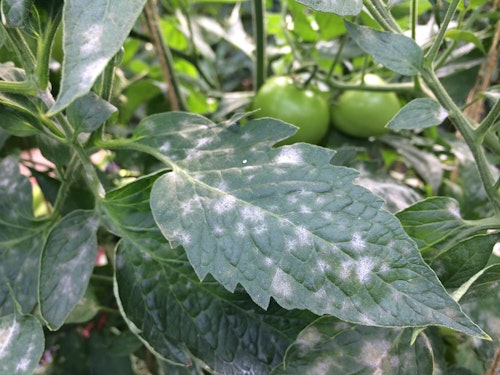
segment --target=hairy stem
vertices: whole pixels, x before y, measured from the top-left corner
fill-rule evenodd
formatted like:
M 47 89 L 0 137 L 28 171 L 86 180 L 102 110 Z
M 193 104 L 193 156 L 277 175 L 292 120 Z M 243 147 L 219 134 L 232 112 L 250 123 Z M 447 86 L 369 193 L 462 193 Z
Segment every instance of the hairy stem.
M 397 23 L 387 9 L 384 3 L 380 0 L 364 0 L 363 3 L 369 11 L 373 18 L 387 31 L 395 33 L 402 33 L 401 29 Z
M 256 49 L 255 52 L 255 62 L 254 85 L 254 91 L 257 92 L 263 84 L 266 78 L 266 42 L 265 19 L 265 2 L 262 0 L 252 0 L 253 23 Z
M 441 25 L 438 33 L 435 40 L 431 47 L 426 56 L 427 61 L 434 61 L 443 42 L 445 37 L 445 34 L 448 28 L 448 26 L 452 19 L 461 0 L 452 0 L 449 6 L 444 19 Z

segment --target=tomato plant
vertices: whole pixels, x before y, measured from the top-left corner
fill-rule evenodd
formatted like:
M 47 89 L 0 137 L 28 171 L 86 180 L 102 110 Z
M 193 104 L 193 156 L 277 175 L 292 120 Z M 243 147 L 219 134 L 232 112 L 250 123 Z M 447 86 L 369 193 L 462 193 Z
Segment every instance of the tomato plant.
M 499 1 L 383 1 L 379 0 L 201 1 L 120 0 L 120 6 L 110 6 L 110 1 L 66 0 L 0 0 L 0 374 L 84 374 L 162 375 L 344 373 L 409 374 L 498 374 L 500 366 L 500 337 L 498 301 L 500 290 L 500 160 L 498 75 Z M 333 130 L 323 137 L 331 113 L 322 92 L 296 85 L 290 78 L 270 78 L 272 90 L 266 94 L 265 77 L 272 72 L 277 76 L 314 72 L 314 81 L 341 93 L 336 104 L 348 103 L 348 111 L 332 111 L 350 117 L 347 130 L 381 124 L 398 131 L 375 138 L 350 137 Z M 411 99 L 391 120 L 379 118 L 395 95 Z M 350 81 L 364 72 L 382 72 L 386 82 L 372 86 Z M 253 107 L 263 109 L 256 120 L 247 110 L 262 85 Z M 364 102 L 383 97 L 375 106 Z
M 260 89 L 255 97 L 253 104 L 253 108 L 258 111 L 255 117 L 270 117 L 282 120 L 298 127 L 298 131 L 291 137 L 284 142 L 290 144 L 297 142 L 306 142 L 314 144 L 318 144 L 326 134 L 329 126 L 329 111 L 328 104 L 323 93 L 312 87 L 302 88 L 291 77 L 285 76 L 277 76 L 269 78 Z
M 395 93 L 389 92 L 358 90 L 347 90 L 340 95 L 335 101 L 331 108 L 331 117 L 333 125 L 339 130 L 351 136 L 367 138 L 372 136 L 376 136 L 388 133 L 386 126 L 401 108 L 399 99 Z M 372 74 L 366 74 L 364 77 L 364 84 L 368 86 L 377 86 L 384 85 L 384 81 L 379 76 Z

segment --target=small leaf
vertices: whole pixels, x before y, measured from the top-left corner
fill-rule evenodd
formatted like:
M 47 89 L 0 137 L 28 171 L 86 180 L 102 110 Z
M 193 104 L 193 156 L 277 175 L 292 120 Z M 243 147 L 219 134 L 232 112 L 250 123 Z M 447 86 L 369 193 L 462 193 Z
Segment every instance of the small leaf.
M 352 183 L 357 173 L 352 169 L 330 165 L 333 151 L 307 144 L 298 144 L 276 148 L 270 146 L 292 134 L 295 128 L 276 120 L 266 119 L 250 121 L 243 126 L 223 124 L 217 125 L 198 115 L 171 112 L 146 118 L 136 129 L 134 137 L 142 149 L 148 150 L 174 170 L 156 179 L 151 194 L 151 206 L 155 219 L 163 234 L 174 246 L 183 245 L 198 276 L 203 279 L 210 273 L 231 292 L 240 283 L 259 306 L 266 308 L 271 297 L 287 309 L 307 309 L 317 314 L 329 314 L 351 322 L 385 326 L 444 325 L 475 335 L 480 332 L 461 312 L 458 306 L 444 290 L 434 273 L 422 260 L 419 253 L 394 216 L 381 209 L 382 201 L 367 190 Z
M 59 328 L 84 294 L 87 287 L 90 276 L 92 272 L 97 254 L 97 242 L 96 233 L 98 221 L 94 211 L 77 210 L 70 213 L 54 226 L 47 239 L 41 259 L 40 282 L 39 296 L 41 313 L 49 328 L 54 329 Z
M 387 127 L 394 130 L 410 129 L 411 130 L 420 130 L 428 127 L 440 125 L 447 117 L 448 115 L 447 111 L 434 100 L 427 98 L 418 98 L 413 100 L 402 108 L 389 123 Z
M 481 41 L 473 32 L 465 30 L 451 29 L 450 29 L 446 31 L 445 35 L 446 37 L 456 41 L 463 41 L 467 42 L 472 43 L 483 53 L 487 53 L 486 52 L 483 45 Z
M 44 335 L 42 326 L 36 318 L 32 316 L 23 316 L 16 314 L 11 314 L 0 317 L 0 373 L 8 375 L 32 375 L 42 355 L 44 348 Z
M 373 327 L 351 326 L 328 317 L 318 320 L 302 331 L 293 345 L 288 349 L 283 368 L 276 368 L 271 375 L 300 374 L 404 374 L 409 375 L 430 374 L 434 373 L 433 355 L 429 340 L 424 333 L 419 335 L 415 343 L 411 344 L 412 330 L 386 329 Z
M 73 323 L 83 323 L 88 321 L 94 317 L 99 311 L 100 307 L 98 299 L 93 289 L 89 286 L 86 291 L 84 295 L 78 302 L 68 315 L 64 323 L 66 324 Z
M 21 306 L 21 311 L 26 314 L 32 311 L 37 301 L 37 295 L 39 268 L 39 260 L 45 236 L 44 231 L 48 222 L 35 220 L 32 205 L 32 187 L 27 177 L 20 174 L 19 169 L 19 162 L 17 158 L 12 156 L 1 160 L 0 165 L 0 170 L 2 174 L 0 181 L 0 309 L 0 315 L 15 312 L 9 287 L 12 288 L 15 298 Z
M 329 13 L 333 13 L 342 16 L 356 15 L 360 13 L 363 5 L 362 0 L 298 0 L 296 1 L 311 8 L 318 11 Z
M 91 132 L 95 130 L 107 120 L 113 113 L 117 111 L 116 107 L 115 107 L 95 94 L 93 93 L 89 93 L 77 99 L 68 107 L 67 112 L 68 119 L 74 127 L 76 132 Z
M 372 56 L 374 60 L 385 66 L 387 68 L 403 75 L 412 76 L 417 75 L 423 68 L 424 56 L 421 49 L 414 40 L 403 35 L 386 32 L 363 26 L 357 25 L 348 21 L 344 21 L 349 34 L 359 46 L 363 50 Z
M 124 0 L 116 4 L 109 0 L 93 0 L 89 1 L 71 0 L 66 0 L 63 9 L 63 39 L 64 57 L 62 68 L 61 90 L 55 103 L 49 111 L 50 116 L 64 109 L 77 98 L 87 94 L 98 77 L 112 58 L 120 49 L 142 10 L 146 0 Z
M 492 250 L 496 242 L 500 240 L 500 233 L 472 236 L 460 242 L 434 259 L 430 265 L 436 272 L 443 284 L 447 288 L 458 288 L 486 266 L 491 256 Z
M 482 271 L 474 281 L 474 282 L 468 289 L 462 300 L 463 303 L 477 302 L 479 300 L 483 298 L 489 298 L 497 296 L 500 291 L 500 264 L 497 263 L 487 267 Z M 497 307 L 498 300 L 496 298 L 495 302 Z

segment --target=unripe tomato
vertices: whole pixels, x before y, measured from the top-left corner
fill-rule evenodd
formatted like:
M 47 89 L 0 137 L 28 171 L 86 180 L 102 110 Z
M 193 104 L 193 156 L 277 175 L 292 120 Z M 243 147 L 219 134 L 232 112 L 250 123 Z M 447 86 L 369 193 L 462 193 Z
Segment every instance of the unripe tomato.
M 259 118 L 266 117 L 272 117 L 289 123 L 298 127 L 298 131 L 290 138 L 281 143 L 290 144 L 297 142 L 305 142 L 316 144 L 320 142 L 327 132 L 329 125 L 329 108 L 328 103 L 323 94 L 313 88 L 302 89 L 296 85 L 291 77 L 283 76 L 275 76 L 267 80 L 258 92 L 254 100 L 253 109 L 260 109 L 254 116 Z
M 399 100 L 396 94 L 392 92 L 352 90 L 346 90 L 337 99 L 331 107 L 331 117 L 333 126 L 344 133 L 356 137 L 368 138 L 368 137 L 381 135 L 390 132 L 385 126 L 401 108 Z M 372 74 L 366 74 L 364 80 L 367 85 L 378 85 L 385 84 L 383 80 L 377 76 Z

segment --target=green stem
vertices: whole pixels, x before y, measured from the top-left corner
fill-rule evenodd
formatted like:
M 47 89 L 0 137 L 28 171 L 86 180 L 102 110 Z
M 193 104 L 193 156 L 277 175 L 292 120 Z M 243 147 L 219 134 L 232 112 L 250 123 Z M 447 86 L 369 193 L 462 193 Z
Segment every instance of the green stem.
M 479 126 L 475 131 L 478 138 L 483 139 L 483 137 L 487 134 L 489 129 L 494 125 L 500 114 L 500 100 L 497 100 L 487 115 L 483 120 Z
M 426 56 L 427 61 L 431 62 L 435 60 L 442 43 L 443 43 L 448 26 L 452 19 L 461 0 L 452 0 L 448 8 L 443 21 L 441 25 L 438 33 L 431 47 Z
M 22 82 L 18 82 L 0 81 L 0 92 L 11 93 L 15 94 L 28 95 L 36 95 L 37 91 L 36 85 L 31 80 L 27 80 Z
M 380 0 L 364 0 L 363 3 L 369 11 L 373 18 L 387 31 L 395 33 L 402 33 L 401 29 L 390 13 L 387 9 L 384 3 Z
M 62 180 L 53 209 L 51 216 L 51 219 L 55 221 L 59 216 L 59 215 L 68 193 L 71 185 L 76 174 L 76 169 L 78 165 L 78 159 L 74 153 L 68 164 L 66 171 L 62 177 Z
M 416 40 L 416 30 L 418 18 L 418 0 L 412 0 L 410 8 L 410 15 L 411 35 L 412 39 Z
M 474 158 L 483 184 L 487 194 L 494 207 L 496 212 L 500 212 L 500 196 L 495 188 L 495 181 L 491 173 L 487 159 L 482 145 L 477 137 L 471 124 L 451 98 L 446 90 L 441 84 L 434 72 L 427 67 L 422 70 L 422 78 L 434 94 L 439 102 L 448 113 L 449 118 L 461 134 L 469 148 Z
M 162 70 L 164 78 L 168 86 L 168 96 L 172 110 L 178 110 L 185 111 L 187 107 L 184 101 L 174 68 L 173 58 L 169 48 L 164 39 L 159 25 L 158 12 L 156 2 L 156 0 L 149 0 L 144 8 L 144 13 L 147 25 L 151 34 L 154 45 L 158 53 L 158 57 Z
M 62 17 L 62 11 L 61 10 L 50 14 L 45 31 L 39 39 L 38 37 L 37 46 L 37 58 L 36 73 L 39 89 L 44 90 L 48 87 L 49 81 L 49 75 L 50 69 L 49 65 L 50 61 L 51 48 L 60 22 Z
M 253 24 L 255 39 L 256 50 L 255 51 L 255 62 L 254 85 L 254 91 L 257 92 L 266 80 L 266 42 L 265 19 L 265 2 L 262 0 L 252 0 Z
M 381 85 L 368 85 L 357 83 L 346 83 L 342 81 L 332 78 L 330 78 L 327 82 L 330 87 L 341 90 L 354 90 L 369 91 L 378 92 L 382 91 L 384 92 L 415 93 L 415 87 L 413 82 L 401 83 L 385 83 Z
M 34 55 L 26 41 L 25 37 L 19 28 L 9 29 L 4 28 L 9 41 L 15 52 L 18 58 L 20 63 L 28 75 L 34 71 L 36 64 L 36 60 Z

